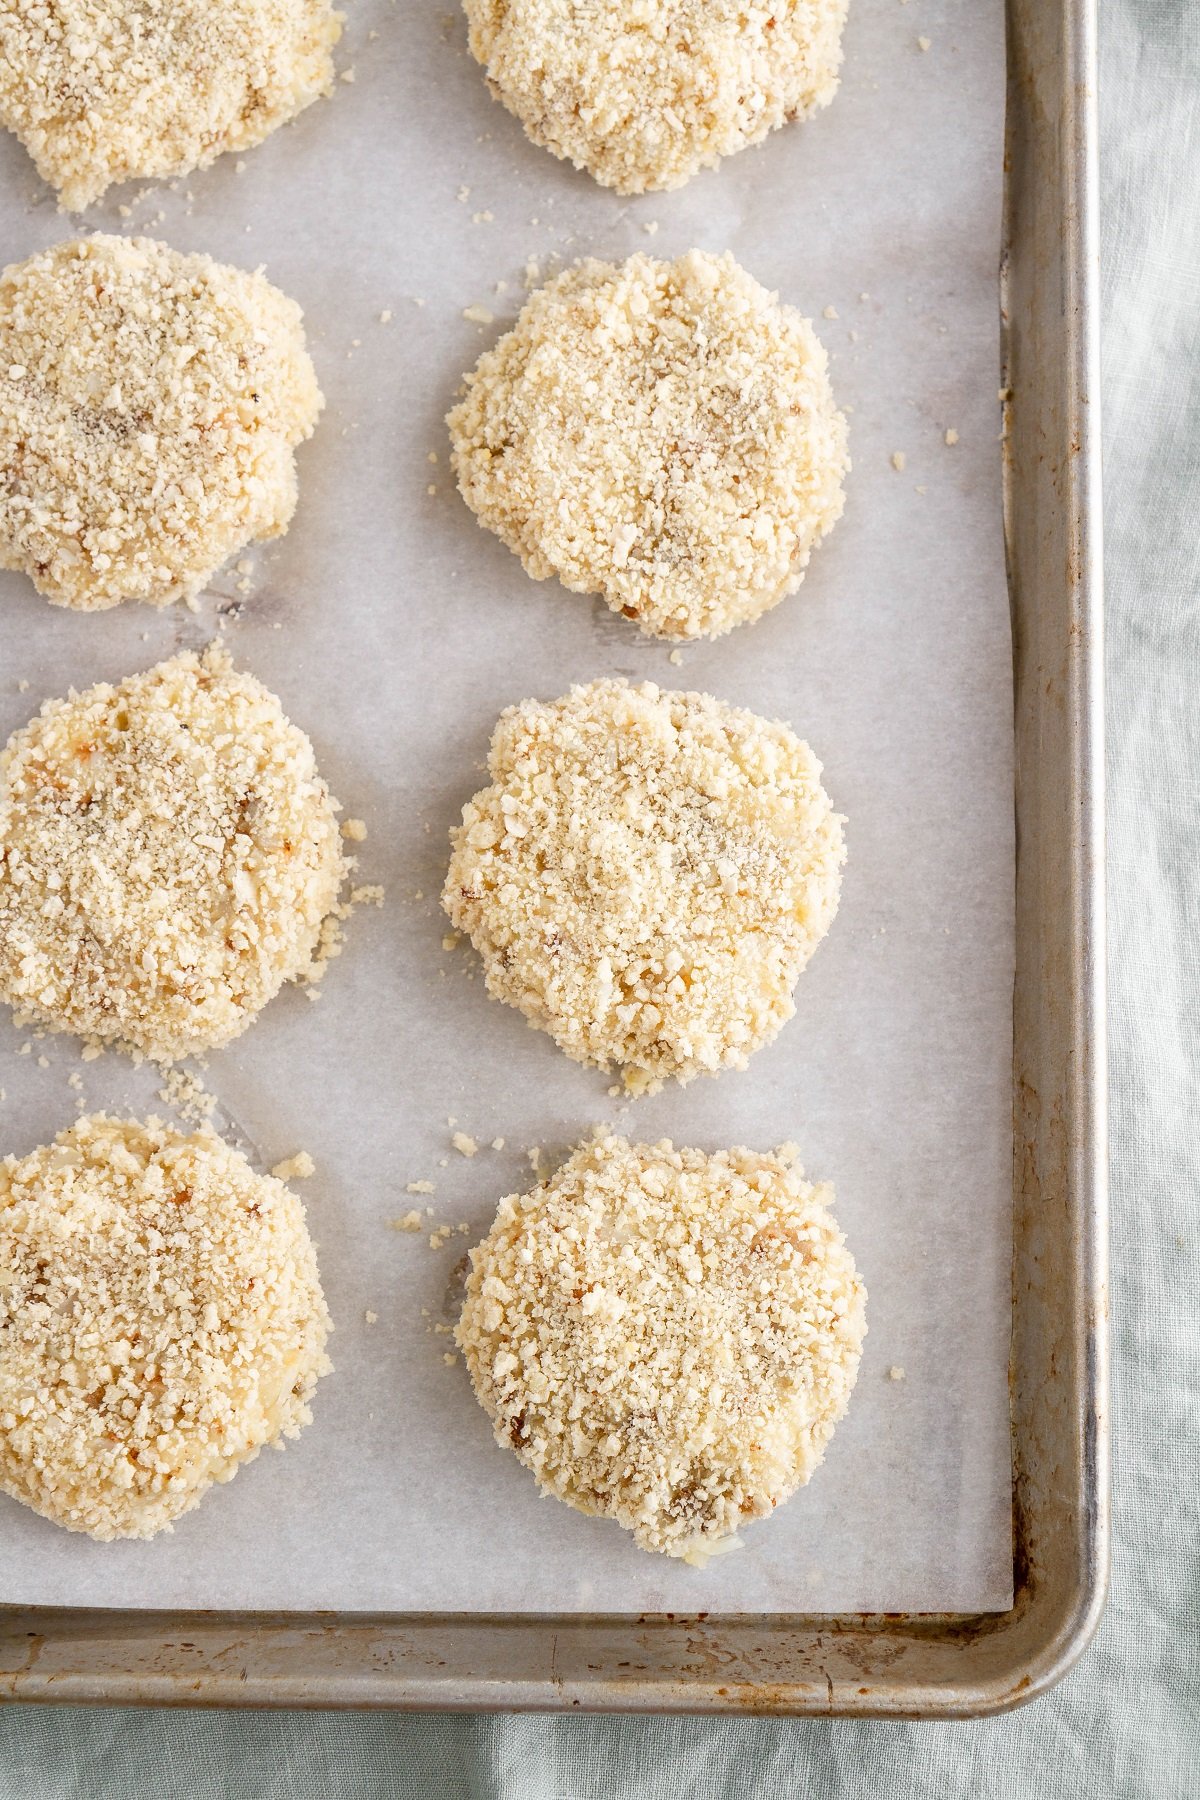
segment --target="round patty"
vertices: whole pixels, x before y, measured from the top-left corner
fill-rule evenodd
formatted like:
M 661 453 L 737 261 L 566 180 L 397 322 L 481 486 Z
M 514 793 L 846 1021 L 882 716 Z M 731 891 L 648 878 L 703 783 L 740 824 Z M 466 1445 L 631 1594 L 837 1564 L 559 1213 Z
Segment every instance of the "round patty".
M 332 49 L 340 34 L 341 18 L 326 0 L 146 0 L 69 0 L 47 5 L 36 0 L 0 0 L 0 122 L 19 137 L 67 210 L 85 209 L 112 184 L 140 177 L 179 176 L 209 164 L 222 152 L 247 150 L 332 88 Z
M 187 1137 L 154 1119 L 141 1123 L 98 1115 L 84 1118 L 26 1157 L 0 1160 L 0 1488 L 55 1523 L 98 1539 L 149 1538 L 195 1506 L 212 1483 L 228 1480 L 265 1445 L 295 1436 L 310 1419 L 308 1400 L 319 1377 L 330 1369 L 324 1346 L 330 1325 L 302 1205 L 281 1181 L 256 1174 L 244 1157 L 206 1128 Z
M 586 1512 L 617 1520 L 645 1548 L 698 1562 L 724 1546 L 743 1523 L 768 1513 L 811 1476 L 854 1387 L 865 1330 L 865 1291 L 830 1212 L 832 1189 L 807 1183 L 785 1150 L 770 1156 L 741 1149 L 712 1154 L 603 1136 L 580 1147 L 547 1183 L 502 1200 L 489 1236 L 474 1250 L 458 1335 L 479 1401 L 495 1423 L 496 1438 L 532 1470 L 543 1490 Z
M 323 401 L 304 344 L 301 309 L 263 278 L 150 240 L 99 236 L 64 243 L 0 273 L 0 567 L 24 570 L 49 601 L 83 610 L 104 609 L 131 597 L 159 605 L 196 594 L 227 559 L 250 542 L 284 533 L 297 503 L 294 448 L 313 431 Z
M 765 138 L 770 131 L 828 105 L 837 90 L 847 0 L 600 0 L 465 0 L 471 52 L 485 68 L 490 91 L 521 121 L 530 138 L 625 195 L 679 187 L 699 170 Z
M 202 656 L 186 652 L 113 686 L 106 683 L 46 704 L 0 755 L 0 1000 L 54 1027 L 133 1047 L 163 1061 L 221 1046 L 241 1032 L 286 981 L 306 974 L 345 873 L 334 802 L 317 772 L 311 742 L 285 716 L 278 700 L 215 645 Z
M 469 802 L 455 831 L 442 905 L 481 953 L 489 992 L 515 1006 L 578 1061 L 622 1068 L 631 1091 L 732 1066 L 743 1068 L 751 1051 L 772 1038 L 794 1011 L 792 988 L 836 914 L 844 852 L 842 824 L 820 782 L 821 764 L 788 728 L 707 696 L 605 679 L 578 687 L 551 704 L 528 700 L 502 714 L 492 739 L 488 785 Z
M 520 556 L 527 571 L 539 580 L 555 574 L 570 590 L 595 594 L 646 632 L 673 639 L 716 637 L 759 617 L 799 585 L 813 548 L 840 517 L 847 460 L 845 422 L 833 403 L 825 353 L 807 320 L 781 304 L 731 258 L 693 251 L 670 264 L 637 254 L 620 266 L 590 260 L 568 270 L 530 297 L 512 330 L 479 360 L 448 419 L 460 491 L 480 520 Z

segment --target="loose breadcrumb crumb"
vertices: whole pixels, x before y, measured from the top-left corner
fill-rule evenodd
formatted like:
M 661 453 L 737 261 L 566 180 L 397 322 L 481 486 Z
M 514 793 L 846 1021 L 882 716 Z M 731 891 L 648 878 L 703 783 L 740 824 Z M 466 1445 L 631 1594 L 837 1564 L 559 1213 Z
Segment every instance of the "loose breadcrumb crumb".
M 0 273 L 0 567 L 24 570 L 48 600 L 82 610 L 105 609 L 131 597 L 158 605 L 197 594 L 217 569 L 251 540 L 276 537 L 286 530 L 298 497 L 293 449 L 313 431 L 323 401 L 305 348 L 301 310 L 262 277 L 146 239 L 99 235 L 58 245 Z
M 641 1548 L 701 1562 L 749 1520 L 766 1515 L 810 1477 L 850 1399 L 865 1333 L 865 1291 L 830 1212 L 832 1189 L 808 1184 L 792 1160 L 736 1149 L 715 1155 L 601 1135 L 578 1148 L 547 1184 L 503 1199 L 487 1238 L 471 1254 L 466 1297 L 456 1335 L 478 1398 L 493 1421 L 497 1440 L 533 1471 L 541 1488 L 585 1512 L 610 1517 L 632 1532 Z
M 516 553 L 536 580 L 556 575 L 573 592 L 595 593 L 645 631 L 672 638 L 716 637 L 770 609 L 800 584 L 812 550 L 841 516 L 847 456 L 845 422 L 830 393 L 826 356 L 809 323 L 762 287 L 732 259 L 694 250 L 671 264 L 637 254 L 619 266 L 588 260 L 562 273 L 528 300 L 514 328 L 480 358 L 448 420 L 459 487 L 470 508 Z
M 944 438 L 945 445 L 951 446 L 956 445 L 959 441 L 959 432 L 954 428 L 949 428 L 945 431 Z
M 363 820 L 356 818 L 348 818 L 341 823 L 341 833 L 343 838 L 355 842 L 362 842 L 366 840 L 368 835 L 368 828 Z
M 421 1213 L 414 1209 L 399 1217 L 389 1221 L 391 1228 L 403 1232 L 409 1232 L 414 1233 L 422 1229 L 424 1221 Z
M 405 1188 L 405 1193 L 412 1194 L 431 1194 L 437 1191 L 431 1181 L 410 1181 Z
M 288 1181 L 295 1179 L 305 1179 L 310 1177 L 316 1172 L 316 1165 L 310 1153 L 305 1150 L 301 1150 L 291 1157 L 276 1164 L 271 1171 L 272 1176 L 279 1180 Z
M 181 0 L 147 6 L 135 0 L 70 0 L 66 5 L 35 0 L 0 0 L 0 122 L 21 139 L 43 178 L 58 189 L 61 206 L 74 211 L 90 206 L 111 184 L 139 177 L 179 176 L 212 163 L 221 153 L 249 149 L 332 88 L 332 49 L 341 31 L 341 17 L 326 0 Z
M 345 872 L 334 809 L 306 736 L 286 719 L 277 699 L 214 644 L 201 657 L 188 651 L 114 686 L 103 684 L 46 704 L 0 755 L 0 998 L 43 1023 L 97 1041 L 123 1043 L 165 1061 L 226 1043 L 242 1031 L 285 982 L 309 973 Z
M 301 1204 L 281 1182 L 255 1174 L 246 1159 L 206 1128 L 187 1137 L 152 1118 L 143 1124 L 99 1115 L 80 1119 L 50 1145 L 0 1164 L 0 1488 L 49 1519 L 98 1539 L 150 1537 L 196 1505 L 209 1486 L 229 1478 L 265 1444 L 295 1436 L 310 1419 L 308 1400 L 319 1377 L 330 1369 L 324 1346 L 330 1325 Z
M 905 1371 L 903 1367 L 896 1365 L 892 1365 L 888 1371 L 888 1375 L 889 1379 L 895 1382 L 901 1381 L 905 1379 Z
M 897 450 L 892 453 L 891 459 L 891 463 L 894 469 L 898 472 L 903 472 L 906 467 L 906 456 L 903 451 Z
M 453 1135 L 452 1140 L 453 1145 L 464 1157 L 471 1158 L 477 1154 L 479 1146 L 476 1140 L 467 1134 L 457 1130 Z
M 207 1091 L 197 1076 L 184 1069 L 174 1067 L 166 1071 L 158 1097 L 177 1111 L 185 1120 L 198 1125 L 210 1119 L 217 1106 L 216 1096 Z
M 772 130 L 827 106 L 837 91 L 846 0 L 808 0 L 801 6 L 772 4 L 770 0 L 704 0 L 703 5 L 655 5 L 652 0 L 606 0 L 601 6 L 564 6 L 561 0 L 465 0 L 471 54 L 485 68 L 489 90 L 520 120 L 530 138 L 624 195 L 679 187 L 698 171 L 762 139 Z
M 443 904 L 455 927 L 465 931 L 483 959 L 489 993 L 517 1007 L 577 1061 L 626 1066 L 642 1089 L 726 1067 L 744 1067 L 751 1051 L 772 1038 L 793 1012 L 792 987 L 836 914 L 844 852 L 842 824 L 820 782 L 820 763 L 788 728 L 705 696 L 604 679 L 578 688 L 552 704 L 529 700 L 504 712 L 493 734 L 488 766 L 491 782 L 464 807 L 443 892 Z

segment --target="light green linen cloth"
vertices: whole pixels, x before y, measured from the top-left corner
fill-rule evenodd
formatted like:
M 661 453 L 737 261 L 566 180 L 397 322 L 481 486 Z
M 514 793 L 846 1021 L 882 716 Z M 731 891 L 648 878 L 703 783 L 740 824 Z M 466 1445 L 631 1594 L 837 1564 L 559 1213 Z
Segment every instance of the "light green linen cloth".
M 1110 1604 L 1095 1644 L 1054 1693 L 1011 1717 L 963 1724 L 223 1714 L 13 1708 L 0 1711 L 0 1800 L 352 1800 L 500 1796 L 507 1800 L 768 1797 L 1012 1796 L 1019 1800 L 1184 1800 L 1200 1790 L 1200 828 L 1200 0 L 1100 0 L 1107 559 L 1112 1168 L 1116 1434 L 1114 1566 Z

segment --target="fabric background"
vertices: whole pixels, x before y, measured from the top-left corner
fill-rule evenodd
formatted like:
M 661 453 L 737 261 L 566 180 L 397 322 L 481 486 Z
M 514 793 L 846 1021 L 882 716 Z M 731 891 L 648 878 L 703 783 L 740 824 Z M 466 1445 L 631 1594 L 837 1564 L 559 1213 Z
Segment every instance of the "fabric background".
M 1051 1694 L 1009 1718 L 961 1724 L 203 1714 L 15 1708 L 0 1711 L 1 1800 L 241 1800 L 314 1800 L 478 1796 L 523 1800 L 702 1796 L 1014 1796 L 1178 1800 L 1200 1793 L 1200 1349 L 1196 1020 L 1200 897 L 1200 275 L 1200 6 L 1193 0 L 1101 0 L 1101 66 L 1109 761 L 1110 991 L 1115 1390 L 1115 1533 L 1111 1599 L 1097 1639 L 1076 1670 Z

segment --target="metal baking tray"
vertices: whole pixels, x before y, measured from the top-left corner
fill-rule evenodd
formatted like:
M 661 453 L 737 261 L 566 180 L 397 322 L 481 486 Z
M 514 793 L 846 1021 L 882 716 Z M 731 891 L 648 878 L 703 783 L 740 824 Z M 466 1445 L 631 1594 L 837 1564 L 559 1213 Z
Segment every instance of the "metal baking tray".
M 1017 957 L 1014 1005 L 1014 1245 L 1011 1380 L 1014 1473 L 1015 1602 L 1009 1613 L 980 1615 L 602 1616 L 278 1615 L 0 1608 L 0 1696 L 21 1701 L 266 1706 L 963 1716 L 1001 1711 L 1046 1690 L 1087 1644 L 1105 1602 L 1108 1548 L 1108 1368 L 1103 893 L 1103 799 L 1094 0 L 1009 0 L 1005 228 L 1000 287 L 1005 415 L 1004 510 L 1014 642 L 1017 856 Z

